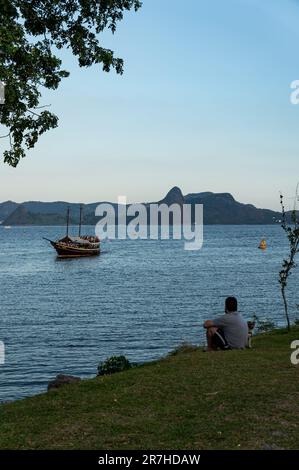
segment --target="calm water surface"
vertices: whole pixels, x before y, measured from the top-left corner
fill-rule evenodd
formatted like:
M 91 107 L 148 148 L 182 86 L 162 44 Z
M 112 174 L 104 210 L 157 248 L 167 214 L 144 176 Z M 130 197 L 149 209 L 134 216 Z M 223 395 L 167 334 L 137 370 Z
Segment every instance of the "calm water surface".
M 103 252 L 100 257 L 83 259 L 57 260 L 54 250 L 41 237 L 56 238 L 64 235 L 64 227 L 14 227 L 9 230 L 0 227 L 0 287 L 1 298 L 0 339 L 6 345 L 6 363 L 0 367 L 0 401 L 16 399 L 45 391 L 47 382 L 60 372 L 85 377 L 95 375 L 97 364 L 108 356 L 124 354 L 132 361 L 141 362 L 161 357 L 183 342 L 201 343 L 204 339 L 199 324 L 205 319 L 222 313 L 225 296 L 234 294 L 239 297 L 241 313 L 249 320 L 255 312 L 259 317 L 274 319 L 279 325 L 284 320 L 277 279 L 281 261 L 288 249 L 280 226 L 206 226 L 204 232 L 205 241 L 202 251 L 184 251 L 182 241 L 121 240 L 102 243 Z M 290 281 L 289 294 L 293 319 L 299 316 L 294 306 L 299 302 L 298 290 L 299 268 Z M 256 248 L 263 236 L 269 241 L 269 247 L 265 253 Z

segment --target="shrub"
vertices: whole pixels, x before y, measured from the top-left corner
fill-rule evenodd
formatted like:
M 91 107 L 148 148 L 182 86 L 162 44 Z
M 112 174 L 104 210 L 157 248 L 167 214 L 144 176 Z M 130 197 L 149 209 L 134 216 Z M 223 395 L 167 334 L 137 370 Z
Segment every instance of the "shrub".
M 133 367 L 133 366 L 125 356 L 112 356 L 105 361 L 100 363 L 98 367 L 98 376 L 109 375 L 126 370 L 127 370 Z
M 262 320 L 264 321 L 259 321 L 257 328 L 258 332 L 268 332 L 274 330 L 276 326 L 275 323 L 269 320 Z
M 255 314 L 254 313 L 253 320 L 256 325 L 257 332 L 262 333 L 272 331 L 277 327 L 273 321 L 267 319 L 263 320 L 260 320 L 258 316 Z

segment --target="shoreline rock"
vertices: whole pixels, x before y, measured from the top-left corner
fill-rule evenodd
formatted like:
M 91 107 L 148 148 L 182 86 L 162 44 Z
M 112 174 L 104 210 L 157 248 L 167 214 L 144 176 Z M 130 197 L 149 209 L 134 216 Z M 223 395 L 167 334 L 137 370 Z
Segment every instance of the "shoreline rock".
M 82 380 L 81 379 L 80 377 L 79 377 L 61 374 L 58 374 L 55 379 L 49 382 L 48 385 L 47 389 L 48 391 L 59 388 L 66 385 L 76 383 Z

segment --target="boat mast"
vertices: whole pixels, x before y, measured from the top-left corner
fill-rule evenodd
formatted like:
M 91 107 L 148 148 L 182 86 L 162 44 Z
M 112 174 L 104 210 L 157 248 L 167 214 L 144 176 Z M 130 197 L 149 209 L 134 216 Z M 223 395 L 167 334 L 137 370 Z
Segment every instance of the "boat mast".
M 79 237 L 81 236 L 81 232 L 82 220 L 82 205 L 80 205 L 80 213 L 79 228 Z
M 69 234 L 69 226 L 70 212 L 70 208 L 68 205 L 67 212 L 67 226 L 66 235 L 68 238 Z

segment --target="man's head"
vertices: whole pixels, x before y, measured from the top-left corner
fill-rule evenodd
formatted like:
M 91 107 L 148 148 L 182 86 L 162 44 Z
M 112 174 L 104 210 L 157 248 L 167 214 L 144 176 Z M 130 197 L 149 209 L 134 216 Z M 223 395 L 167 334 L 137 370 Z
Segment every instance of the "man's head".
M 237 299 L 234 297 L 227 297 L 225 303 L 225 312 L 228 313 L 236 312 L 238 310 L 238 306 Z

